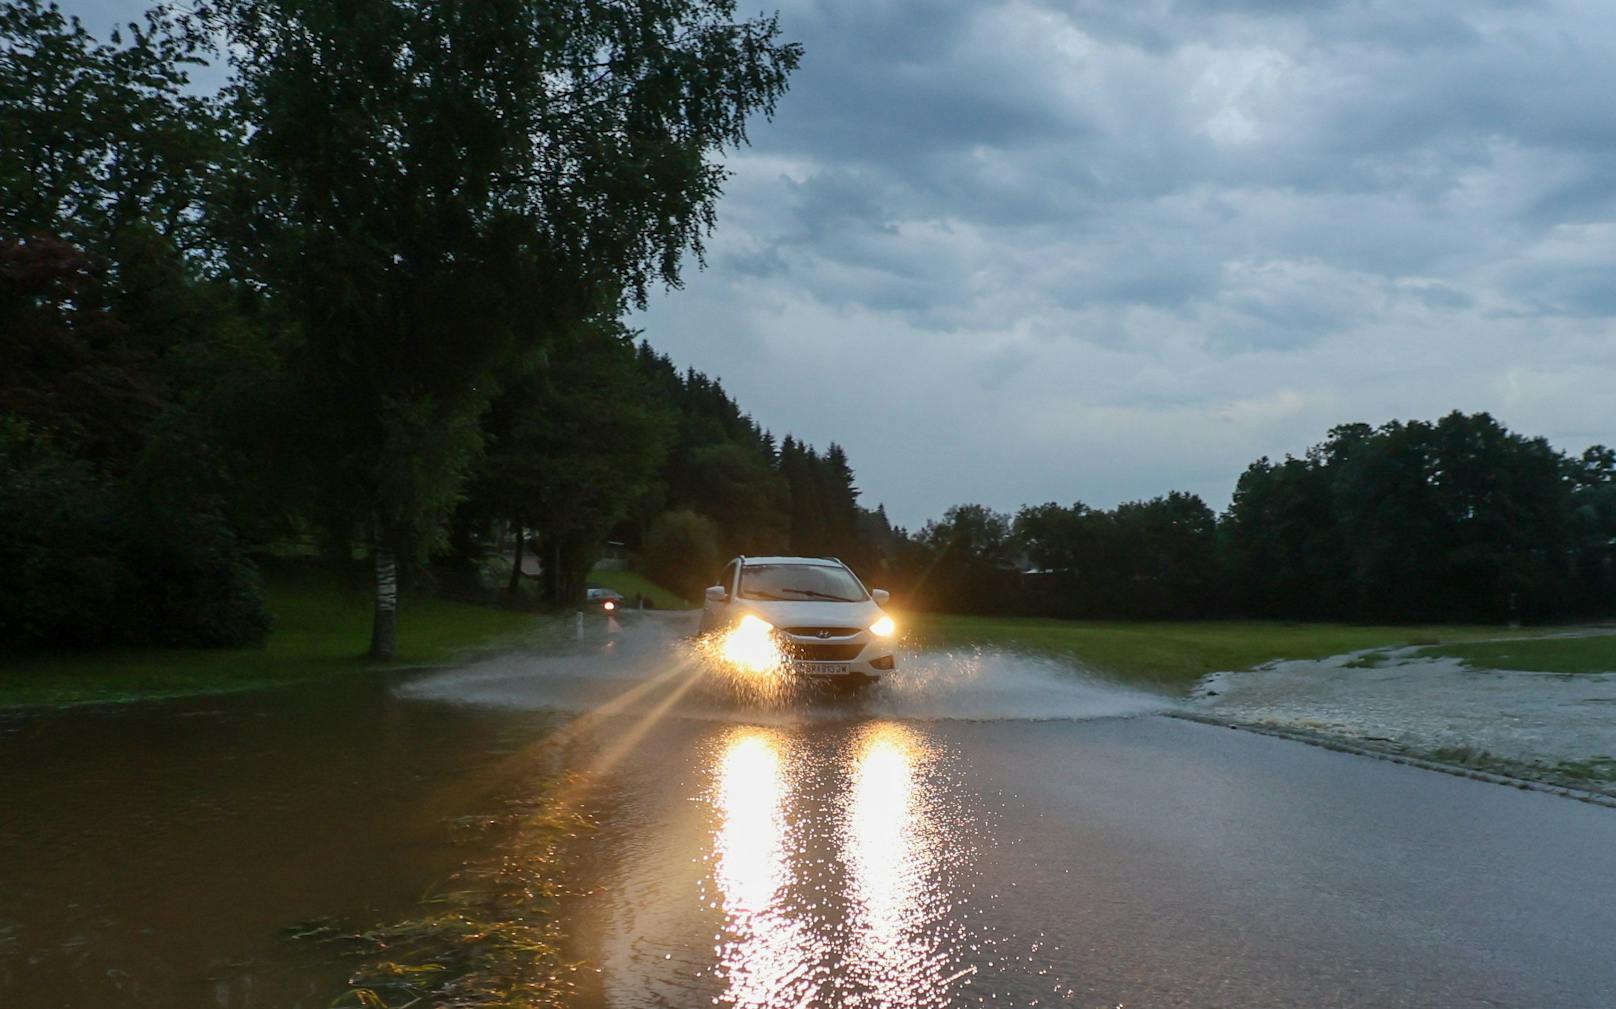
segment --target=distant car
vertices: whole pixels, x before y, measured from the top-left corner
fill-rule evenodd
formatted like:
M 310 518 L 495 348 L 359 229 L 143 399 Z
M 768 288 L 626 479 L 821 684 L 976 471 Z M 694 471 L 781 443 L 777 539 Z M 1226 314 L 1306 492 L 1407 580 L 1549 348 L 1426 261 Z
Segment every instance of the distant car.
M 623 596 L 614 590 L 598 586 L 586 586 L 585 604 L 586 608 L 595 609 L 611 612 L 622 608 L 625 600 Z
M 895 669 L 896 623 L 880 607 L 890 599 L 887 591 L 868 589 L 844 563 L 834 558 L 741 556 L 731 561 L 705 595 L 700 631 L 706 635 L 724 635 L 716 652 L 726 661 L 755 672 L 779 667 L 796 676 L 821 681 L 870 682 Z

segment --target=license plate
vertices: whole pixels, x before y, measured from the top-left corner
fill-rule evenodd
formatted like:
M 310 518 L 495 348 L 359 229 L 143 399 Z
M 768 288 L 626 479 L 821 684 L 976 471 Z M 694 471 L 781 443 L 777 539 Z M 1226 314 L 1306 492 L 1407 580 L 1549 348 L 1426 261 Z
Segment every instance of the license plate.
M 850 674 L 850 666 L 846 663 L 825 662 L 817 661 L 797 661 L 794 669 L 799 673 L 805 675 L 835 675 L 844 676 Z

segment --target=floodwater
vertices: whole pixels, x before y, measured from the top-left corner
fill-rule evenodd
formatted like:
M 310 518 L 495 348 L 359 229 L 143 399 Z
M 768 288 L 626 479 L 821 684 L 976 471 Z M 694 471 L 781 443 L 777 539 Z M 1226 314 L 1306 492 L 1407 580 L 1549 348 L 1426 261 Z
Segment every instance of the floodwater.
M 1257 670 L 1216 674 L 1203 681 L 1200 701 L 1210 713 L 1234 721 L 1394 742 L 1421 752 L 1462 747 L 1517 761 L 1551 767 L 1561 762 L 1616 759 L 1616 672 L 1567 674 L 1468 668 L 1456 659 L 1419 657 L 1417 648 L 1385 650 L 1376 656 L 1382 664 L 1365 667 L 1360 653 L 1319 660 L 1279 661 Z M 1616 637 L 1611 638 L 1612 662 L 1616 665 Z
M 300 1009 L 328 1006 L 352 965 L 323 948 L 286 939 L 286 931 L 311 920 L 331 918 L 363 927 L 409 915 L 428 888 L 451 873 L 468 854 L 455 842 L 457 817 L 487 813 L 521 767 L 523 748 L 550 730 L 556 719 L 541 712 L 499 714 L 404 704 L 384 679 L 358 676 L 318 685 L 199 700 L 0 717 L 0 1005 L 9 1009 L 136 1006 Z
M 603 819 L 575 863 L 586 893 L 567 904 L 568 949 L 591 975 L 582 1000 L 606 1006 L 774 1006 L 1391 1007 L 1616 1007 L 1616 811 L 1166 717 L 1178 702 L 1112 685 L 1065 665 L 1000 653 L 910 656 L 899 676 L 862 697 L 754 697 L 700 676 L 670 620 L 632 613 L 620 634 L 555 655 L 511 655 L 400 682 L 361 679 L 208 702 L 12 718 L 0 724 L 7 804 L 0 825 L 0 1006 L 324 1006 L 341 991 L 347 964 L 284 934 L 290 925 L 325 917 L 363 925 L 401 916 L 473 851 L 452 842 L 454 817 L 478 814 L 537 770 L 527 756 L 560 724 L 571 724 Z

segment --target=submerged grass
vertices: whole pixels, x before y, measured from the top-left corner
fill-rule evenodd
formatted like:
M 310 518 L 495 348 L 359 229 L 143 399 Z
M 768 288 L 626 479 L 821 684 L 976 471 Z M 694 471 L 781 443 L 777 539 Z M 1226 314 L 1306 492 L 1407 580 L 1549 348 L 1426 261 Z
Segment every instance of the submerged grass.
M 54 706 L 160 698 L 255 689 L 373 667 L 365 655 L 369 644 L 371 604 L 366 594 L 344 590 L 330 578 L 312 571 L 278 575 L 267 585 L 266 600 L 275 624 L 263 647 L 239 649 L 128 648 L 24 653 L 0 657 L 0 707 Z M 538 633 L 554 621 L 541 616 L 428 598 L 405 598 L 400 609 L 400 665 L 429 665 L 447 662 L 470 649 L 490 647 Z
M 1126 679 L 1184 689 L 1209 672 L 1247 669 L 1280 659 L 1318 659 L 1366 649 L 1472 641 L 1498 635 L 1498 629 L 1478 626 L 1375 626 L 1267 621 L 1190 621 L 1168 622 L 1071 621 L 1048 619 L 912 614 L 906 621 L 914 641 L 930 647 L 996 647 L 1068 656 L 1095 670 Z
M 1441 762 L 1513 777 L 1609 793 L 1607 787 L 1616 783 L 1616 757 L 1597 756 L 1579 760 L 1561 760 L 1553 762 L 1526 761 L 1500 756 L 1489 751 L 1468 746 L 1439 747 L 1428 755 Z
M 537 795 L 512 803 L 499 815 L 464 819 L 455 823 L 462 840 L 492 847 L 490 853 L 469 861 L 443 888 L 426 898 L 421 916 L 355 933 L 322 922 L 292 928 L 289 938 L 341 944 L 364 963 L 349 976 L 349 990 L 330 1004 L 377 1009 L 430 1006 L 448 1009 L 558 1009 L 575 1001 L 577 972 L 562 952 L 558 905 L 564 889 L 564 854 L 570 842 L 593 828 L 593 821 L 564 796 L 576 791 L 572 775 L 553 775 Z
M 1443 657 L 1457 659 L 1470 668 L 1573 674 L 1616 672 L 1616 629 L 1607 629 L 1602 633 L 1514 640 L 1449 644 L 1421 649 L 1416 655 L 1422 657 Z
M 1364 669 L 1382 668 L 1389 660 L 1389 655 L 1384 651 L 1371 651 L 1359 655 L 1345 663 L 1345 668 Z

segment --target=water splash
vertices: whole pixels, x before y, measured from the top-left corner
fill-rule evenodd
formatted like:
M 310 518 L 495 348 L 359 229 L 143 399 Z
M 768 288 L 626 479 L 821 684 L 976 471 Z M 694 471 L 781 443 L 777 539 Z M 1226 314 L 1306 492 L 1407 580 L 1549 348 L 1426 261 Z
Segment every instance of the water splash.
M 912 651 L 899 654 L 899 668 L 869 688 L 851 694 L 810 689 L 753 689 L 702 660 L 701 648 L 685 635 L 685 623 L 663 615 L 629 614 L 618 633 L 587 639 L 562 652 L 513 653 L 485 659 L 456 670 L 431 674 L 401 686 L 400 693 L 408 698 L 506 708 L 589 711 L 686 663 L 703 679 L 667 713 L 675 717 L 775 724 L 868 717 L 922 721 L 1075 720 L 1134 716 L 1169 711 L 1180 703 L 1171 698 L 1112 681 L 1072 660 L 1003 650 Z

